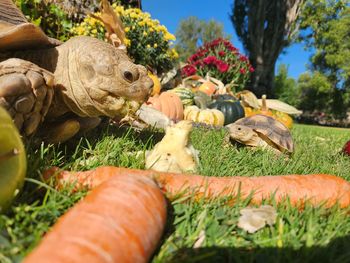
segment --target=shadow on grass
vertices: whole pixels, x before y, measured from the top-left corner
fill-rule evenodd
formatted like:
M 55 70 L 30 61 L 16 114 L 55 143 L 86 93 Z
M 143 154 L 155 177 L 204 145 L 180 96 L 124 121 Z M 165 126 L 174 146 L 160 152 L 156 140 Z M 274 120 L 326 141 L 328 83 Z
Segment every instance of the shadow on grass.
M 140 143 L 144 144 L 148 143 L 151 138 L 154 143 L 160 142 L 164 135 L 164 131 L 159 130 L 150 128 L 151 129 L 145 129 L 140 131 L 129 126 L 118 126 L 109 122 L 109 121 L 105 120 L 100 126 L 93 130 L 79 136 L 76 136 L 67 142 L 60 145 L 60 147 L 66 147 L 70 151 L 74 152 L 77 146 L 80 144 L 81 140 L 85 140 L 89 141 L 89 144 L 94 147 L 101 139 L 107 136 L 123 137 L 127 136 L 132 138 Z
M 248 249 L 246 248 L 224 247 L 183 248 L 182 248 L 175 252 L 166 262 L 177 263 L 184 263 L 189 262 L 193 263 L 197 262 L 206 263 L 213 262 L 218 263 L 225 262 L 263 263 L 275 263 L 280 262 L 284 263 L 291 262 L 301 263 L 308 262 L 318 262 L 316 263 L 330 262 L 345 263 L 350 262 L 350 251 L 349 247 L 350 241 L 350 235 L 338 238 L 331 241 L 327 246 L 301 247 L 300 249 L 288 248 L 275 248 L 277 247 Z

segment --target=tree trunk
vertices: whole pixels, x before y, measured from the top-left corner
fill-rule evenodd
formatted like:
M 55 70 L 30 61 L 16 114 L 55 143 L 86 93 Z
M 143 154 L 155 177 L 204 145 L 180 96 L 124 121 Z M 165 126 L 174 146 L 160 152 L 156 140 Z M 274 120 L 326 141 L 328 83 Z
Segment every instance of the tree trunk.
M 303 0 L 236 0 L 234 5 L 234 11 L 231 19 L 234 24 L 237 33 L 243 43 L 245 48 L 248 52 L 250 61 L 255 70 L 251 77 L 249 88 L 259 97 L 265 93 L 269 98 L 273 97 L 274 79 L 275 64 L 279 55 L 285 47 L 289 44 L 291 36 L 295 31 L 296 27 L 296 21 Z
M 275 79 L 274 69 L 275 65 L 267 65 L 254 63 L 252 58 L 250 58 L 252 65 L 256 65 L 255 67 L 255 71 L 251 74 L 250 85 L 247 87 L 256 94 L 256 96 L 260 97 L 264 94 L 266 94 L 268 98 L 272 98 L 273 97 L 274 85 L 274 77 Z

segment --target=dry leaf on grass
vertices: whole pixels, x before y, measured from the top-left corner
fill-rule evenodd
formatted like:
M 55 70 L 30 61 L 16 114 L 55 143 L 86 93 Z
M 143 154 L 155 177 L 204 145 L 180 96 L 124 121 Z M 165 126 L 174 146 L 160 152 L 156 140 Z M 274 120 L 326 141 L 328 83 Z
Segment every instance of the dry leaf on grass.
M 276 209 L 269 205 L 263 205 L 257 208 L 253 207 L 248 207 L 241 210 L 240 213 L 241 215 L 238 222 L 238 227 L 239 227 L 245 230 L 250 233 L 254 233 L 262 228 L 267 224 L 271 226 L 271 225 L 275 224 L 277 215 Z

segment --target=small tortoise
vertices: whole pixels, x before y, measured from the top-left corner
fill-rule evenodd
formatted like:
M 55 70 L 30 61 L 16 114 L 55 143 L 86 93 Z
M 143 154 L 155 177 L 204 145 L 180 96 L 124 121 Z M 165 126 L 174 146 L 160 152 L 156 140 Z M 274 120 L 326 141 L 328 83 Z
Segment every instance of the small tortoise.
M 230 138 L 241 143 L 249 146 L 267 148 L 273 149 L 275 151 L 290 154 L 292 154 L 294 150 L 294 146 L 291 134 L 289 130 L 285 125 L 271 117 L 263 115 L 258 114 L 240 119 L 235 122 L 235 123 L 227 125 L 226 128 L 228 129 Z
M 28 22 L 20 11 L 11 0 L 0 0 L 0 105 L 8 110 L 18 128 L 25 137 L 35 134 L 49 142 L 55 143 L 65 141 L 78 133 L 95 127 L 99 124 L 101 116 L 116 117 L 123 117 L 131 111 L 136 111 L 140 104 L 146 100 L 153 86 L 153 81 L 148 77 L 146 68 L 140 65 L 135 65 L 124 52 L 103 41 L 89 37 L 84 36 L 72 38 L 64 43 L 46 36 L 40 28 Z

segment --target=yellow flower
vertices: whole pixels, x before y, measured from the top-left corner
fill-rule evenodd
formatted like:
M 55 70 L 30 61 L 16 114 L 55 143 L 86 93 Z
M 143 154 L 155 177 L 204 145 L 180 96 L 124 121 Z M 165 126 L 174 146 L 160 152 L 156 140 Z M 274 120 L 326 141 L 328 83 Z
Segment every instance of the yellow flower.
M 96 35 L 97 33 L 97 29 L 93 29 L 92 28 L 91 33 Z
M 143 36 L 147 36 L 148 35 L 146 31 L 143 31 Z
M 168 32 L 166 32 L 164 36 L 164 39 L 167 41 L 171 40 L 175 41 L 176 40 L 175 36 L 171 34 Z
M 151 32 L 154 32 L 154 29 L 153 28 L 149 28 L 150 33 Z
M 133 12 L 131 14 L 130 12 L 130 17 L 133 18 L 137 18 L 138 16 L 139 15 Z
M 89 21 L 91 26 L 95 26 L 97 22 L 98 21 L 94 18 L 91 18 L 90 21 Z
M 148 48 L 152 48 L 151 47 L 148 43 L 146 47 Z
M 142 17 L 146 18 L 144 19 L 150 18 L 150 14 L 146 12 L 144 13 L 143 13 Z
M 173 58 L 176 59 L 179 57 L 179 56 L 176 50 L 175 49 L 171 49 L 172 55 Z
M 130 27 L 125 27 L 124 31 L 126 32 L 126 33 L 130 31 Z
M 122 6 L 117 5 L 113 6 L 112 4 L 112 7 L 119 13 L 123 13 L 124 11 L 124 7 Z
M 141 21 L 139 22 L 138 23 L 139 26 L 144 26 L 145 24 L 145 22 L 143 21 Z
M 134 29 L 137 27 L 133 26 L 131 28 L 132 30 L 136 30 Z
M 158 46 L 156 42 L 153 46 L 155 48 L 159 47 Z
M 133 9 L 136 14 L 140 14 L 141 12 L 142 11 L 138 8 L 135 8 Z
M 124 41 L 124 43 L 127 47 L 131 45 L 131 41 L 129 39 L 125 38 Z
M 162 26 L 159 26 L 159 30 L 163 32 L 163 33 L 167 33 L 167 29 L 164 25 L 160 25 Z

